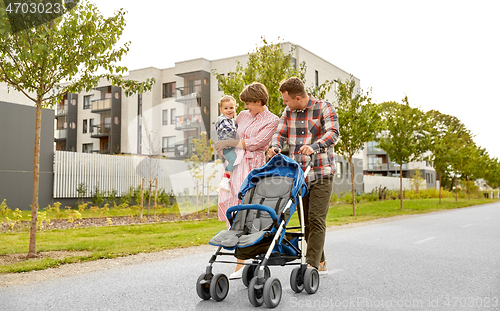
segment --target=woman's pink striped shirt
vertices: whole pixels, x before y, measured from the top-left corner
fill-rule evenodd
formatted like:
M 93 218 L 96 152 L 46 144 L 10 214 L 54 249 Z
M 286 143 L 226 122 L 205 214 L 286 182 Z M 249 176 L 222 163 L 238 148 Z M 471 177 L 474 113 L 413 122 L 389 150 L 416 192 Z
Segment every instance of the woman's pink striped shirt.
M 245 149 L 235 148 L 237 158 L 235 162 L 235 168 L 230 179 L 230 192 L 220 191 L 218 201 L 218 214 L 219 220 L 227 222 L 226 216 L 226 212 L 229 207 L 239 204 L 238 194 L 241 186 L 244 180 L 250 171 L 265 164 L 265 152 L 269 146 L 271 139 L 277 128 L 279 118 L 268 110 L 266 106 L 264 111 L 259 113 L 254 116 L 247 110 L 241 112 L 238 116 L 236 120 L 238 127 L 237 131 L 239 138 L 244 140 Z M 221 179 L 224 172 L 224 168 L 221 173 Z M 229 229 L 229 223 L 227 225 Z

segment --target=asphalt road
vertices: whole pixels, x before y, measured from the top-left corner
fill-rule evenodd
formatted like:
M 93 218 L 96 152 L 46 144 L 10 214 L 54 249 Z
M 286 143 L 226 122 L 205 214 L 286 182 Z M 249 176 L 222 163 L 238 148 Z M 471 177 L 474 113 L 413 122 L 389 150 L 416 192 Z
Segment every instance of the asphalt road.
M 327 232 L 326 252 L 330 274 L 321 278 L 320 288 L 316 294 L 295 293 L 290 289 L 289 278 L 292 267 L 271 267 L 271 274 L 280 278 L 283 288 L 283 296 L 278 310 L 500 310 L 500 204 L 489 204 L 482 206 L 431 214 L 372 225 Z M 248 300 L 246 287 L 238 280 L 230 281 L 229 293 L 225 300 L 218 303 L 212 300 L 203 301 L 196 295 L 195 285 L 197 277 L 204 271 L 212 252 L 208 252 L 107 270 L 0 289 L 0 310 L 248 310 L 255 310 Z M 235 268 L 231 264 L 215 264 L 214 271 L 228 274 Z

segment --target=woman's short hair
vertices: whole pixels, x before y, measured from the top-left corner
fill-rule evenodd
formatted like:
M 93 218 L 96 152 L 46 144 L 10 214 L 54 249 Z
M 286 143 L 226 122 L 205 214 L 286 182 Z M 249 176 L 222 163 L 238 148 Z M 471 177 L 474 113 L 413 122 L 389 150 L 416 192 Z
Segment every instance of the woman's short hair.
M 303 97 L 307 96 L 304 85 L 301 79 L 300 79 L 296 77 L 292 77 L 287 80 L 281 82 L 279 89 L 280 93 L 288 92 L 288 95 L 292 97 L 298 96 Z
M 241 92 L 239 96 L 241 101 L 246 103 L 247 102 L 254 102 L 261 101 L 262 106 L 266 105 L 268 101 L 269 96 L 267 90 L 267 88 L 261 83 L 255 82 L 251 84 L 246 86 L 244 90 Z

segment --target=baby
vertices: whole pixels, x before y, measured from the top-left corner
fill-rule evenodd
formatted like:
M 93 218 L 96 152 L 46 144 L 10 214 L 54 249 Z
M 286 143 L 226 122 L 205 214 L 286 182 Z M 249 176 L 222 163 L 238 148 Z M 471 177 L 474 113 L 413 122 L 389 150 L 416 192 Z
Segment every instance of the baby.
M 216 119 L 215 126 L 219 140 L 236 139 L 237 133 L 237 126 L 234 120 L 236 113 L 236 100 L 232 96 L 226 95 L 219 100 L 219 107 L 221 115 Z M 233 147 L 224 149 L 223 152 L 224 156 L 228 163 L 225 169 L 224 175 L 216 191 L 222 190 L 228 192 L 230 191 L 229 184 L 230 178 L 234 168 L 234 163 L 236 159 L 236 154 Z

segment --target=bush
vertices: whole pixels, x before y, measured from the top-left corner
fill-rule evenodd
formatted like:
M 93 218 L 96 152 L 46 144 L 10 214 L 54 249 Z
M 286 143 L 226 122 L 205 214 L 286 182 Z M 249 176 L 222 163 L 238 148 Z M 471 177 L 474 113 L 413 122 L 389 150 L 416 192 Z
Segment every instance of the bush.
M 96 185 L 94 189 L 92 200 L 92 204 L 98 206 L 100 206 L 104 201 L 105 196 L 105 192 L 101 192 L 99 189 L 99 185 Z
M 120 203 L 122 204 L 125 204 L 130 205 L 134 194 L 134 188 L 132 187 L 130 187 L 128 191 L 124 193 L 123 192 L 120 199 Z
M 371 202 L 376 201 L 380 198 L 379 197 L 378 193 L 376 193 L 372 191 L 371 193 L 363 193 L 361 196 L 361 200 L 363 201 L 367 201 Z
M 336 193 L 335 192 L 332 196 L 331 194 L 330 203 L 334 203 L 338 202 L 339 199 Z

